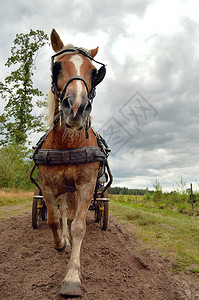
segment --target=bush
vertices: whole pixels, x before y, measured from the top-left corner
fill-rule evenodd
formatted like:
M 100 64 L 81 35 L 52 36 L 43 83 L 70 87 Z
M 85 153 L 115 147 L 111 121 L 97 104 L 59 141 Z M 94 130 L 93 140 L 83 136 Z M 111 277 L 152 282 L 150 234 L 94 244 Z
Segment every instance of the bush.
M 33 188 L 33 186 L 29 178 L 29 172 L 33 164 L 28 158 L 30 156 L 30 152 L 29 151 L 25 146 L 13 144 L 10 144 L 0 148 L 0 188 L 5 188 L 29 190 L 29 189 Z
M 151 197 L 151 195 L 148 191 L 147 189 L 143 197 L 144 202 L 145 201 L 149 201 Z
M 160 184 L 157 179 L 156 177 L 156 180 L 154 184 L 153 185 L 155 189 L 155 191 L 152 196 L 152 200 L 155 202 L 157 202 L 161 201 L 164 197 L 162 190 L 162 188 Z
M 119 195 L 119 199 L 118 199 L 120 202 L 123 201 L 123 195 L 120 191 Z

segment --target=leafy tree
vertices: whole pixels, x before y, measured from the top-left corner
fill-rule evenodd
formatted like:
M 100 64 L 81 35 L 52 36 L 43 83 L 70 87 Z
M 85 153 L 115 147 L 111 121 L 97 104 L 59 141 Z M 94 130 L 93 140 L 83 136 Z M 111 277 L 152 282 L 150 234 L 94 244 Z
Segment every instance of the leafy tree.
M 29 34 L 17 34 L 14 41 L 14 45 L 11 49 L 11 56 L 7 61 L 5 65 L 10 68 L 11 66 L 16 65 L 9 73 L 9 75 L 5 78 L 4 83 L 0 82 L 0 92 L 1 96 L 6 102 L 4 113 L 0 117 L 0 134 L 4 136 L 4 140 L 1 140 L 0 144 L 10 144 L 8 143 L 24 144 L 27 140 L 29 130 L 40 130 L 43 123 L 41 116 L 32 116 L 33 104 L 32 100 L 36 95 L 39 99 L 35 102 L 40 108 L 42 104 L 39 97 L 43 96 L 43 93 L 37 88 L 33 88 L 33 70 L 35 70 L 35 59 L 36 55 L 41 48 L 48 43 L 48 36 L 43 31 L 39 30 L 34 31 L 30 30 Z

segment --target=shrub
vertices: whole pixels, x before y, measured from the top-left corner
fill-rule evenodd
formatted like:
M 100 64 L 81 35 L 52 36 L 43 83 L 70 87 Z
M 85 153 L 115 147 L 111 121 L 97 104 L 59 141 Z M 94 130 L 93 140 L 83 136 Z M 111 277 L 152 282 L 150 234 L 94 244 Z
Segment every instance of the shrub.
M 151 195 L 148 191 L 147 189 L 143 197 L 144 202 L 145 201 L 150 201 Z
M 122 201 L 123 201 L 123 195 L 120 191 L 119 195 L 119 199 L 117 200 Z
M 25 147 L 21 145 L 11 144 L 8 145 L 1 148 L 0 149 L 0 188 L 7 188 L 22 189 L 27 190 L 32 188 L 32 185 L 29 178 L 29 170 L 31 169 L 32 163 L 28 158 L 30 155 L 29 150 Z

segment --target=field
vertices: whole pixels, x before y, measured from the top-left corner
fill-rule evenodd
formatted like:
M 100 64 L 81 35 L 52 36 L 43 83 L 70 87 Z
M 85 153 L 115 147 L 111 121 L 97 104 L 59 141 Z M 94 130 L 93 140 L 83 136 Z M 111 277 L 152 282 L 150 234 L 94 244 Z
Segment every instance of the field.
M 14 190 L 13 190 L 4 189 L 0 190 L 0 220 L 3 220 L 20 215 L 21 215 L 25 212 L 31 210 L 33 194 L 33 192 L 26 191 Z
M 155 205 L 155 203 L 147 203 L 143 198 L 143 196 L 132 196 L 110 195 L 111 203 L 110 209 L 111 215 L 115 216 L 121 220 L 120 222 L 128 227 L 131 233 L 143 241 L 146 248 L 153 248 L 159 250 L 162 255 L 168 257 L 172 262 L 173 270 L 176 272 L 182 271 L 191 272 L 197 274 L 199 273 L 199 217 L 196 215 L 183 214 L 177 211 L 166 208 L 163 209 L 159 204 Z

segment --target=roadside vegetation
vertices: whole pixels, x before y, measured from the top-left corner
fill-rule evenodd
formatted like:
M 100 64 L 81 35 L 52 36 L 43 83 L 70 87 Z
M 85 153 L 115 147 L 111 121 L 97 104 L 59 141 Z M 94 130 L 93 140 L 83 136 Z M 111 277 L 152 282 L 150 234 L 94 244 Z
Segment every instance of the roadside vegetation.
M 33 196 L 33 192 L 31 191 L 15 190 L 4 189 L 0 190 L 0 208 L 6 206 L 14 206 L 19 205 L 26 204 L 32 201 Z
M 140 239 L 144 242 L 144 248 L 155 249 L 159 250 L 162 255 L 167 257 L 171 261 L 174 272 L 184 271 L 194 273 L 197 277 L 199 273 L 199 210 L 198 193 L 195 193 L 195 201 L 193 207 L 190 198 L 190 191 L 185 189 L 182 180 L 177 185 L 179 189 L 177 191 L 170 193 L 163 193 L 160 184 L 156 180 L 155 187 L 155 191 L 150 195 L 146 189 L 144 196 L 136 195 L 122 195 L 122 192 L 118 195 L 113 195 L 109 194 L 110 201 L 110 213 L 119 219 L 121 223 L 125 224 L 132 235 Z
M 32 191 L 15 190 L 5 189 L 0 189 L 0 221 L 1 221 L 14 217 L 18 217 L 18 216 L 31 211 L 33 195 Z
M 194 216 L 199 216 L 199 190 L 195 190 L 192 196 L 189 188 L 186 188 L 187 184 L 181 177 L 179 181 L 175 183 L 173 191 L 169 192 L 163 192 L 160 184 L 157 179 L 153 185 L 155 190 L 149 192 L 147 188 L 144 194 L 140 196 L 140 192 L 138 189 L 138 193 L 134 192 L 134 194 L 128 195 L 123 194 L 122 187 L 119 194 L 112 195 L 109 190 L 109 195 L 111 194 L 111 198 L 116 201 L 129 203 L 133 205 L 137 208 L 147 208 L 151 209 L 156 208 L 160 210 L 167 210 L 167 209 L 178 212 Z
M 29 158 L 31 155 L 30 151 L 22 145 L 16 144 L 10 144 L 0 148 L 0 189 L 6 189 L 29 190 L 34 189 L 33 185 L 30 181 L 29 176 L 29 172 L 32 166 L 33 166 L 33 162 Z

